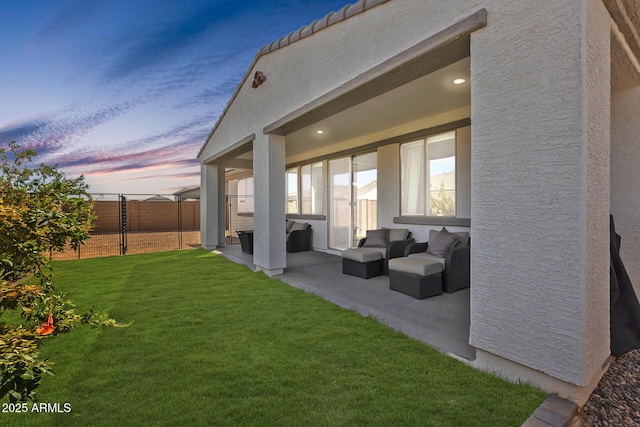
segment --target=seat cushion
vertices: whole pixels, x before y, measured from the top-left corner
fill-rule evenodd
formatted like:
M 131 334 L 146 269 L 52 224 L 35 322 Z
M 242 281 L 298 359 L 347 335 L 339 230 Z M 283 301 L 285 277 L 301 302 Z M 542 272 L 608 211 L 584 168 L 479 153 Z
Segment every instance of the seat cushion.
M 440 262 L 419 258 L 403 257 L 389 260 L 389 270 L 392 270 L 425 277 L 440 273 L 443 271 L 443 266 Z
M 362 263 L 367 262 L 373 261 L 380 260 L 384 258 L 379 248 L 353 248 L 342 251 L 342 257 L 348 259 Z
M 445 262 L 445 258 L 438 257 L 431 254 L 427 252 L 418 252 L 420 253 L 411 254 L 407 257 L 410 258 L 415 258 L 422 259 L 434 262 L 438 262 L 442 265 L 444 270 Z

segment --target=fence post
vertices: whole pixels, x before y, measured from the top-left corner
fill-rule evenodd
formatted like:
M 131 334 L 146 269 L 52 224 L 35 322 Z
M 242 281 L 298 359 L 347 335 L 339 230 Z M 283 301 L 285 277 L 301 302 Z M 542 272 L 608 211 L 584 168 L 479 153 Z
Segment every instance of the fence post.
M 182 238 L 183 225 L 182 222 L 182 196 L 183 195 L 179 194 L 177 204 L 178 202 L 178 249 L 182 250 L 183 249 L 182 244 L 183 243 Z
M 125 255 L 127 251 L 127 221 L 126 202 L 126 198 L 123 194 L 119 194 L 120 204 L 120 229 L 121 233 L 120 252 L 121 255 Z

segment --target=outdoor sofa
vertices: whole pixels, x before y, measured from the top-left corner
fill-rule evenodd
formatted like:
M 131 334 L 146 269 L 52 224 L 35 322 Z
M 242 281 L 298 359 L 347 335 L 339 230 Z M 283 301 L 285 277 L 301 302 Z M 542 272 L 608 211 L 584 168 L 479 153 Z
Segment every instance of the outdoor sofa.
M 287 220 L 286 225 L 286 251 L 290 253 L 295 252 L 307 251 L 311 250 L 311 244 L 312 232 L 311 225 L 307 223 L 298 223 L 293 221 Z M 253 230 L 238 230 L 237 233 L 241 243 L 242 253 L 253 254 Z

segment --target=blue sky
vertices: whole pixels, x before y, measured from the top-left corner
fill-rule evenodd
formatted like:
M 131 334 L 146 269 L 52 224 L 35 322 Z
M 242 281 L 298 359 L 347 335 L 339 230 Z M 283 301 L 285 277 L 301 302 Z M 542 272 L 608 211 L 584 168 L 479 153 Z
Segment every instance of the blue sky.
M 199 185 L 199 165 L 195 157 L 258 50 L 263 46 L 344 6 L 348 0 L 59 0 L 1 0 L 0 8 L 0 147 L 13 140 L 38 152 L 38 162 L 57 165 L 70 176 L 84 175 L 93 193 L 171 193 L 181 188 Z

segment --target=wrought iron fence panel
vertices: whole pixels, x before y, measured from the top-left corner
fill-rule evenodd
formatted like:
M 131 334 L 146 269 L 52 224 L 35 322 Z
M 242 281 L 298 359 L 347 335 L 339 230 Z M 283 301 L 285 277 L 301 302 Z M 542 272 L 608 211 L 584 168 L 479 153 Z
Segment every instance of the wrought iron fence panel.
M 200 200 L 184 199 L 178 196 L 158 194 L 92 194 L 93 199 L 92 203 L 94 212 L 97 217 L 93 224 L 90 239 L 76 251 L 68 250 L 64 252 L 52 254 L 53 259 L 76 259 L 174 250 L 200 247 Z

